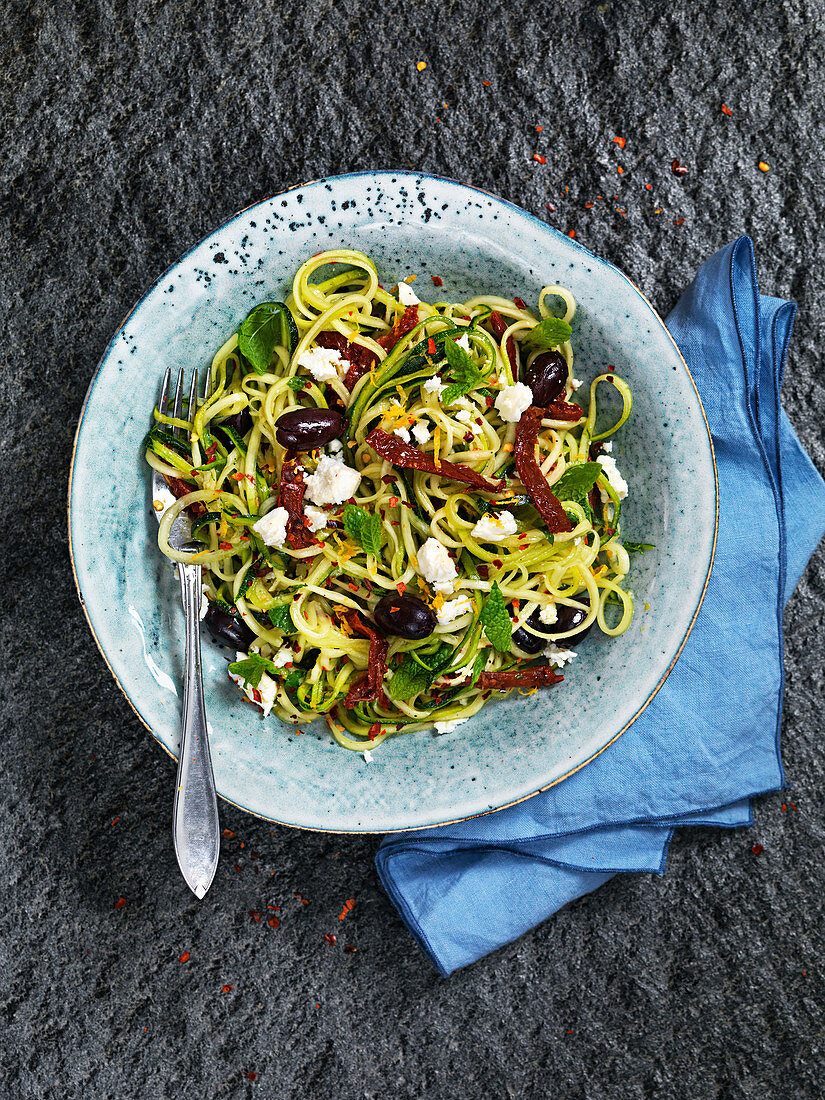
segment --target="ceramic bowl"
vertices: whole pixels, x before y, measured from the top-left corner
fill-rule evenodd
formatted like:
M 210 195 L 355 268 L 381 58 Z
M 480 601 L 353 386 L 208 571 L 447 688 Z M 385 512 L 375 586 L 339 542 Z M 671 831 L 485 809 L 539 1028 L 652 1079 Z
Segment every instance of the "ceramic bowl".
M 534 308 L 542 285 L 561 282 L 579 301 L 574 327 L 575 374 L 586 382 L 610 365 L 628 381 L 634 393 L 634 414 L 616 439 L 614 455 L 632 490 L 622 514 L 625 538 L 654 544 L 656 549 L 634 557 L 629 585 L 636 595 L 636 614 L 629 632 L 615 641 L 592 631 L 565 672 L 565 683 L 535 695 L 492 702 L 472 720 L 446 736 L 424 731 L 385 742 L 370 761 L 337 746 L 321 723 L 296 731 L 271 718 L 264 721 L 241 697 L 226 675 L 226 653 L 204 636 L 204 679 L 217 788 L 223 797 L 252 813 L 292 826 L 346 832 L 389 831 L 424 827 L 478 815 L 524 799 L 582 767 L 632 724 L 667 676 L 693 624 L 709 575 L 715 537 L 717 481 L 705 417 L 689 372 L 665 326 L 642 294 L 619 270 L 529 214 L 480 190 L 428 175 L 378 172 L 323 179 L 272 197 L 238 214 L 186 254 L 146 294 L 111 341 L 92 380 L 79 422 L 70 483 L 70 538 L 79 592 L 94 636 L 115 678 L 139 717 L 169 754 L 177 753 L 183 652 L 182 621 L 173 568 L 156 548 L 156 524 L 149 511 L 149 477 L 141 446 L 164 368 L 203 368 L 256 302 L 285 296 L 296 268 L 313 253 L 340 246 L 363 250 L 375 260 L 385 286 L 412 274 L 421 299 L 461 299 L 482 292 L 521 297 Z

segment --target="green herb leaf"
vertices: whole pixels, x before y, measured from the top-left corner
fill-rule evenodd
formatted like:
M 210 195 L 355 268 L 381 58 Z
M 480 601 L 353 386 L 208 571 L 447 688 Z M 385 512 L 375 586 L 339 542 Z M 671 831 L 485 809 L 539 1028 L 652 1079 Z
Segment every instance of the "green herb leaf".
M 476 365 L 470 356 L 455 340 L 447 339 L 445 343 L 445 354 L 449 367 L 450 382 L 442 393 L 441 401 L 445 407 L 449 406 L 460 396 L 467 395 L 486 380 L 486 376 Z
M 242 324 L 239 331 L 239 350 L 252 366 L 256 373 L 263 374 L 268 371 L 276 348 L 282 345 L 291 354 L 297 344 L 298 337 L 296 325 L 291 313 L 283 303 L 277 302 L 261 303 L 253 308 Z
M 282 631 L 286 634 L 294 634 L 297 632 L 291 617 L 290 608 L 290 602 L 276 605 L 269 609 L 267 613 L 270 621 L 273 627 Z
M 512 623 L 505 604 L 504 599 L 498 584 L 494 581 L 489 595 L 485 603 L 480 616 L 480 620 L 491 643 L 500 653 L 509 651 L 512 635 Z
M 454 648 L 443 642 L 434 654 L 416 658 L 411 651 L 406 654 L 389 682 L 387 692 L 392 699 L 409 699 L 420 692 L 428 690 L 441 671 L 451 663 Z
M 655 548 L 655 544 L 639 543 L 626 541 L 622 544 L 628 553 L 645 553 L 647 550 Z
M 305 680 L 305 672 L 297 668 L 291 670 L 286 676 L 283 681 L 284 685 L 288 690 L 293 691 Z
M 486 648 L 482 648 L 476 656 L 473 666 L 471 677 L 471 686 L 475 686 L 481 674 L 485 669 L 489 656 L 489 652 Z
M 264 672 L 276 676 L 278 671 L 273 662 L 256 653 L 249 653 L 245 659 L 231 663 L 228 667 L 230 672 L 241 677 L 247 686 L 256 688 L 260 685 Z
M 287 386 L 293 390 L 298 391 L 303 390 L 309 383 L 307 380 L 301 377 L 292 377 L 287 380 Z
M 355 505 L 347 505 L 344 510 L 343 517 L 346 532 L 349 537 L 360 544 L 367 554 L 377 556 L 380 552 L 383 539 L 383 531 L 381 517 L 377 514 L 371 514 L 365 509 Z
M 603 472 L 601 464 L 597 462 L 571 464 L 564 472 L 559 480 L 551 487 L 554 494 L 559 500 L 565 500 L 583 504 L 587 503 L 588 494 L 595 484 L 597 479 Z
M 571 326 L 565 321 L 556 317 L 548 317 L 542 321 L 524 337 L 522 343 L 530 346 L 539 350 L 551 350 L 557 348 L 570 339 L 572 332 Z

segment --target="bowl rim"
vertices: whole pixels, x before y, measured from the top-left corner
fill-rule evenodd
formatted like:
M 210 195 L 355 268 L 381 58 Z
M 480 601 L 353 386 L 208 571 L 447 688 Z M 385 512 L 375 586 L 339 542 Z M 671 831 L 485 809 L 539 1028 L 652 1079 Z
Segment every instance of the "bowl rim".
M 284 195 L 322 183 L 336 182 L 362 177 L 408 177 L 448 184 L 483 195 L 533 221 L 543 229 L 565 237 L 565 243 L 585 253 L 593 260 L 619 274 L 644 302 L 672 345 L 687 375 L 694 392 L 706 431 L 714 482 L 714 519 L 713 534 L 707 569 L 698 602 L 675 654 L 653 689 L 626 723 L 602 746 L 583 761 L 548 783 L 528 793 L 494 808 L 425 825 L 403 826 L 389 832 L 417 832 L 456 824 L 498 812 L 533 798 L 568 778 L 592 762 L 621 736 L 641 715 L 662 687 L 680 656 L 694 626 L 706 594 L 714 562 L 718 536 L 719 502 L 718 472 L 713 441 L 703 404 L 693 376 L 677 344 L 659 313 L 638 285 L 618 267 L 548 224 L 536 215 L 486 189 L 433 173 L 390 168 L 358 171 L 320 177 L 288 187 L 257 200 L 238 210 L 212 229 L 177 257 L 146 290 L 128 311 L 102 352 L 89 383 L 80 411 L 72 445 L 67 492 L 68 546 L 73 578 L 83 613 L 95 643 L 108 669 L 133 712 L 155 741 L 174 762 L 178 759 L 141 715 L 111 663 L 92 622 L 83 594 L 75 557 L 72 533 L 72 497 L 77 448 L 88 406 L 102 369 L 117 339 L 129 320 L 160 283 L 207 240 L 249 211 Z M 284 822 L 251 809 L 218 792 L 221 800 L 259 819 L 292 829 L 339 835 L 388 835 L 388 830 L 356 828 L 344 830 Z

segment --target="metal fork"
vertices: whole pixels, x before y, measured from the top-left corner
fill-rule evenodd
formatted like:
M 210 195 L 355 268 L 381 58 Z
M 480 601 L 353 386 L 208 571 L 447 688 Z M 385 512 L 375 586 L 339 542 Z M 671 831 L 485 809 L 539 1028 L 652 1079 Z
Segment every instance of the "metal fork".
M 174 849 L 180 869 L 187 884 L 199 899 L 203 898 L 213 881 L 219 857 L 219 821 L 216 791 L 209 747 L 203 689 L 199 627 L 202 592 L 202 573 L 200 564 L 176 563 L 185 617 L 185 664 L 180 746 L 173 814 Z M 183 511 L 173 524 L 169 539 L 170 544 L 176 551 L 194 553 L 201 548 L 191 540 L 191 523 Z M 158 521 L 175 499 L 162 474 L 153 470 L 152 483 L 152 510 Z M 172 416 L 181 420 L 183 411 L 184 371 L 180 367 L 172 405 Z M 162 383 L 158 407 L 160 413 L 167 413 L 171 370 L 167 367 Z M 194 372 L 190 386 L 188 419 L 192 419 L 198 396 L 198 371 Z M 172 428 L 173 435 L 184 439 L 184 429 Z

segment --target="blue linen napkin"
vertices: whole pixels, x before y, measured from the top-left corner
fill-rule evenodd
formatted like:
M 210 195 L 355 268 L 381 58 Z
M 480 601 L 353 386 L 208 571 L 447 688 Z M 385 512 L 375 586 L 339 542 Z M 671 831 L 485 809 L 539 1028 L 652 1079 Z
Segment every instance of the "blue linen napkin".
M 803 450 L 780 403 L 780 386 L 796 306 L 758 293 L 752 241 L 745 236 L 715 254 L 704 264 L 668 319 L 668 325 L 691 370 L 702 399 L 714 441 L 719 482 L 719 525 L 716 557 L 705 599 L 685 648 L 663 687 L 629 730 L 587 766 L 550 790 L 500 812 L 441 828 L 387 836 L 375 859 L 382 883 L 416 939 L 444 976 L 518 937 L 575 898 L 592 891 L 618 871 L 664 871 L 669 840 L 677 824 L 732 826 L 752 824 L 752 796 L 782 787 L 784 780 L 779 743 L 783 682 L 782 610 L 825 530 L 825 484 Z

